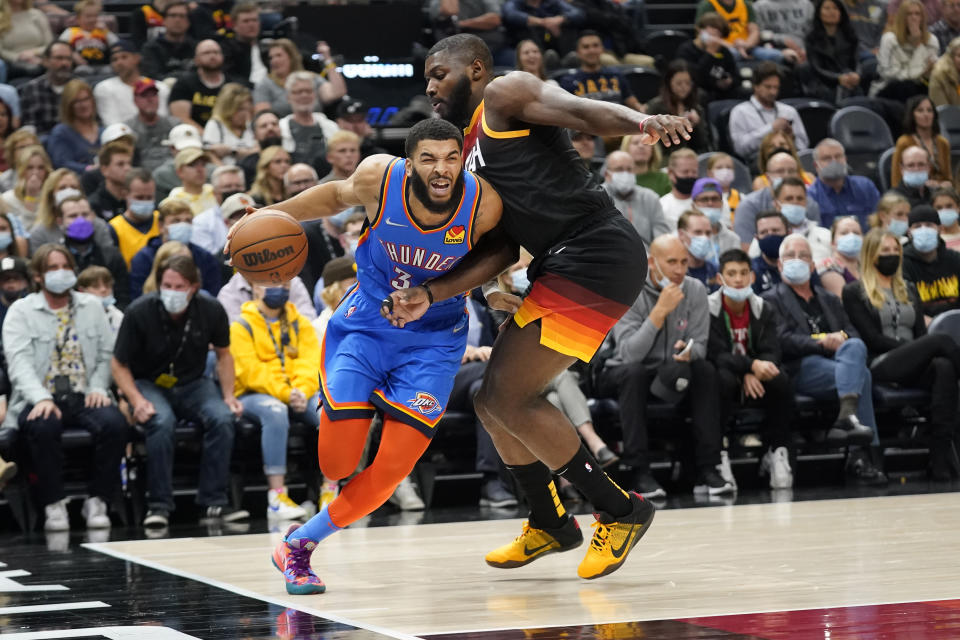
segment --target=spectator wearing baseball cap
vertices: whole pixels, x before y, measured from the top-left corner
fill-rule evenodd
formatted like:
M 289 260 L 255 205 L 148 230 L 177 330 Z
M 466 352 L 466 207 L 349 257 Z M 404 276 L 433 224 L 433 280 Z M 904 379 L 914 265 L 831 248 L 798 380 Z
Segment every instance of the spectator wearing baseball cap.
M 182 185 L 172 189 L 169 193 L 169 198 L 182 200 L 188 203 L 194 215 L 198 215 L 205 210 L 217 205 L 212 185 L 206 182 L 207 171 L 206 166 L 211 160 L 207 152 L 200 148 L 190 147 L 177 153 L 174 162 L 177 175 L 180 179 Z
M 693 209 L 704 214 L 710 222 L 711 228 L 710 237 L 712 244 L 711 262 L 718 264 L 719 256 L 727 250 L 740 247 L 739 236 L 730 229 L 730 213 L 729 208 L 723 198 L 723 188 L 720 182 L 713 178 L 706 177 L 696 180 L 691 195 Z
M 108 78 L 98 83 L 94 89 L 94 93 L 101 121 L 106 125 L 126 122 L 137 116 L 138 110 L 134 97 L 138 84 L 145 81 L 152 84 L 145 84 L 157 90 L 159 96 L 158 113 L 161 116 L 169 115 L 168 104 L 170 89 L 163 83 L 158 84 L 140 74 L 141 56 L 134 45 L 129 40 L 120 40 L 110 48 L 110 67 L 117 76 Z
M 31 293 L 29 268 L 26 261 L 22 258 L 14 256 L 7 256 L 0 259 L 0 327 L 2 327 L 8 308 L 16 301 Z
M 171 158 L 169 139 L 173 129 L 179 125 L 181 121 L 167 114 L 167 105 L 168 91 L 165 84 L 149 78 L 141 78 L 133 87 L 132 99 L 135 106 L 135 114 L 124 122 L 136 136 L 136 150 L 140 160 L 140 166 L 152 173 Z M 190 128 L 193 134 L 197 133 L 191 126 Z M 196 135 L 197 144 L 199 144 L 199 135 Z M 163 96 L 161 101 L 161 91 Z
M 362 139 L 360 148 L 361 160 L 371 155 L 387 153 L 385 149 L 375 145 L 373 133 L 373 129 L 367 120 L 369 106 L 362 100 L 345 96 L 338 106 L 336 114 L 336 123 L 340 129 L 352 131 Z
M 941 222 L 938 212 L 931 206 L 922 204 L 914 207 L 908 216 L 910 241 L 903 248 L 903 277 L 916 285 L 922 304 L 924 315 L 931 318 L 947 311 L 960 308 L 960 297 L 956 294 L 960 286 L 960 253 L 947 248 L 940 236 Z
M 157 185 L 157 195 L 158 201 L 167 197 L 172 189 L 182 184 L 181 180 L 177 174 L 175 160 L 178 153 L 186 149 L 202 149 L 202 145 L 200 133 L 196 128 L 189 124 L 178 124 L 171 129 L 167 138 L 160 142 L 169 149 L 170 155 L 152 173 Z

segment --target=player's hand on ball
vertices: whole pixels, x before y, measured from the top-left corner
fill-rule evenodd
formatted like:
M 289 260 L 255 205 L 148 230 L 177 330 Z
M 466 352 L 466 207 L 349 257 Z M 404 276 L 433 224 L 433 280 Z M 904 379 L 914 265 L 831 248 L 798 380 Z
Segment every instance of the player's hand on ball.
M 521 297 L 502 291 L 492 291 L 486 298 L 489 308 L 502 311 L 515 315 L 523 301 Z
M 384 300 L 381 306 L 381 314 L 395 327 L 402 328 L 408 323 L 417 320 L 423 316 L 429 308 L 431 304 L 429 297 L 425 288 L 419 286 L 392 292 L 389 298 Z
M 690 140 L 690 134 L 693 130 L 693 125 L 688 118 L 681 116 L 665 115 L 652 115 L 643 121 L 643 132 L 640 140 L 645 144 L 652 145 L 659 141 L 663 142 L 665 147 L 680 144 L 682 140 Z

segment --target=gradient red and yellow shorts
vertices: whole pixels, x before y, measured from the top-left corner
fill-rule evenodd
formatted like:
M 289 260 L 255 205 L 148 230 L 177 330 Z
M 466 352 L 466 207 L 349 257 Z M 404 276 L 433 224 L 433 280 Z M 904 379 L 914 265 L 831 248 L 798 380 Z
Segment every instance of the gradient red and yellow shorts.
M 527 274 L 533 285 L 513 320 L 521 327 L 539 320 L 541 329 L 540 343 L 558 352 L 589 362 L 603 342 L 607 333 L 638 297 L 646 277 L 647 259 L 642 241 L 630 222 L 617 212 L 579 230 L 568 239 L 558 243 L 532 262 Z

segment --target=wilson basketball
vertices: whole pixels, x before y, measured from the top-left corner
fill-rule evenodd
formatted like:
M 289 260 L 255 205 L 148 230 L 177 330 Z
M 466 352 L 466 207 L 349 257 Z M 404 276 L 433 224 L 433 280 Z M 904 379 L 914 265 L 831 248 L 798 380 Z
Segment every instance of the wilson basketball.
M 277 210 L 262 209 L 238 222 L 230 242 L 230 252 L 233 266 L 252 284 L 271 286 L 281 285 L 299 274 L 307 258 L 307 239 L 301 225 L 290 215 Z

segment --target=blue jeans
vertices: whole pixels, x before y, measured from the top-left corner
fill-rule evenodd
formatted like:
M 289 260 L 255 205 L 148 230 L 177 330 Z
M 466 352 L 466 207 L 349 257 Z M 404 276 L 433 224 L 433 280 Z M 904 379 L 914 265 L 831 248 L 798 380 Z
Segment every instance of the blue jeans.
M 136 385 L 141 394 L 154 405 L 156 412 L 144 425 L 146 433 L 148 485 L 148 505 L 149 509 L 173 510 L 172 475 L 175 444 L 175 429 L 178 418 L 189 418 L 202 422 L 203 446 L 196 502 L 202 506 L 223 506 L 228 504 L 227 489 L 229 470 L 235 431 L 233 414 L 225 404 L 217 387 L 210 379 L 203 377 L 191 382 L 166 390 L 147 380 L 135 380 Z
M 778 63 L 782 63 L 784 59 L 782 51 L 774 48 L 758 46 L 750 50 L 749 53 L 754 59 L 762 61 L 772 61 Z M 731 48 L 730 50 L 737 62 L 743 61 L 738 49 Z
M 319 417 L 318 412 L 319 394 L 316 394 L 307 400 L 307 410 L 302 413 L 295 412 L 277 398 L 266 394 L 244 394 L 239 399 L 246 412 L 257 417 L 261 424 L 261 444 L 264 475 L 284 475 L 286 471 L 287 449 L 287 440 L 291 416 L 315 429 L 319 427 Z
M 840 397 L 850 394 L 858 394 L 858 405 L 856 414 L 861 423 L 874 429 L 874 444 L 879 444 L 876 427 L 872 396 L 872 377 L 867 364 L 867 349 L 863 341 L 857 338 L 852 338 L 845 341 L 831 359 L 823 356 L 815 355 L 802 358 L 799 372 L 793 378 L 795 388 L 797 392 L 817 398 L 835 394 Z

